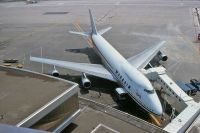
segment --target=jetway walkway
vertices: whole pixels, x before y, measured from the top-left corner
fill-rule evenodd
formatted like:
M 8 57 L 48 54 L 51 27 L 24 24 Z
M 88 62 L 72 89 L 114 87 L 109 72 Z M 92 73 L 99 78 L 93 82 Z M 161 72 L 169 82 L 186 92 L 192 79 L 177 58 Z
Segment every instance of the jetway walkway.
M 179 115 L 172 120 L 164 129 L 166 131 L 172 133 L 178 132 L 182 132 L 186 131 L 188 127 L 192 124 L 195 119 L 196 119 L 200 112 L 200 104 L 195 102 L 192 97 L 188 96 L 170 77 L 166 74 L 166 69 L 163 67 L 154 67 L 156 68 L 151 68 L 147 70 L 144 70 L 145 75 L 152 81 L 154 81 L 158 82 L 161 86 L 161 91 L 163 92 L 161 95 L 164 100 L 169 103 L 172 107 L 176 109 L 177 112 L 179 112 Z
M 186 131 L 194 121 L 196 119 L 200 112 L 200 108 L 199 104 L 194 102 L 195 103 L 188 104 L 188 106 L 174 119 L 162 130 L 164 130 L 171 133 L 182 133 Z

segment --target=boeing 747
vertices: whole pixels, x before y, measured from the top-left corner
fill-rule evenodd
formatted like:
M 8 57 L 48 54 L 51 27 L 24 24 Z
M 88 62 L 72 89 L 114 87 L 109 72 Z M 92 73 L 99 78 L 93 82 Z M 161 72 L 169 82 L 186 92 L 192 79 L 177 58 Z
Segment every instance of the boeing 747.
M 165 41 L 163 41 L 156 45 L 144 51 L 139 54 L 132 57 L 126 59 L 102 37 L 104 33 L 111 29 L 111 27 L 98 31 L 97 30 L 91 11 L 89 10 L 91 25 L 91 32 L 81 32 L 69 31 L 71 33 L 83 36 L 90 37 L 92 41 L 92 47 L 95 51 L 100 57 L 103 65 L 98 64 L 78 63 L 51 59 L 36 57 L 30 57 L 30 61 L 38 62 L 55 66 L 57 66 L 77 71 L 83 72 L 82 79 L 83 86 L 88 89 L 91 85 L 90 80 L 86 76 L 86 74 L 92 75 L 112 81 L 117 83 L 120 87 L 120 89 L 129 94 L 129 96 L 145 110 L 159 116 L 163 113 L 162 107 L 159 99 L 152 85 L 146 76 L 142 72 L 141 70 L 144 69 L 155 56 L 158 56 L 160 60 L 166 61 L 168 57 L 160 52 L 161 47 L 164 45 Z M 53 74 L 57 74 L 58 73 L 56 69 L 54 69 Z

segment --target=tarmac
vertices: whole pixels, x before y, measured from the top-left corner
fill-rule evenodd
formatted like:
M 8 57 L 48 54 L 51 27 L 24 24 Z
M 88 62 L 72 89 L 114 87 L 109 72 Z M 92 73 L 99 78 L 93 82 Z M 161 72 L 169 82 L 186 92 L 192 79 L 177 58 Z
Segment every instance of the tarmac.
M 169 75 L 175 80 L 188 81 L 192 77 L 199 78 L 199 68 L 200 64 L 199 57 L 198 44 L 195 43 L 193 22 L 191 11 L 192 7 L 196 7 L 197 1 L 186 2 L 182 1 L 171 1 L 167 2 L 159 1 L 151 3 L 152 1 L 147 2 L 141 1 L 110 1 L 104 2 L 87 0 L 89 1 L 41 1 L 36 4 L 26 4 L 23 2 L 19 2 L 1 3 L 0 6 L 0 45 L 0 59 L 15 58 L 19 58 L 23 59 L 24 54 L 29 54 L 25 57 L 28 58 L 30 54 L 35 55 L 40 55 L 40 47 L 43 47 L 43 56 L 50 58 L 80 62 L 101 63 L 95 58 L 92 50 L 76 53 L 63 51 L 66 49 L 81 49 L 87 47 L 87 43 L 79 36 L 70 35 L 67 31 L 76 29 L 74 25 L 78 22 L 85 31 L 89 31 L 89 22 L 88 7 L 92 10 L 96 19 L 98 29 L 109 26 L 114 28 L 103 36 L 125 57 L 128 58 L 161 41 L 162 40 L 166 40 L 166 46 L 163 50 L 165 54 L 169 56 L 169 60 L 163 64 L 167 69 Z M 28 63 L 26 67 L 36 68 L 32 62 L 30 67 Z

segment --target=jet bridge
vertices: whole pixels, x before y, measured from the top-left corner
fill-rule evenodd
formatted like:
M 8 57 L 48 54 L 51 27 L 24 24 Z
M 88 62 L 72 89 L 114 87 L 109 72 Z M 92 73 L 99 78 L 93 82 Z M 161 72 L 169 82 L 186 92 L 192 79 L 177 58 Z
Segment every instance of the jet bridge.
M 161 95 L 165 101 L 169 103 L 172 107 L 176 109 L 177 112 L 179 112 L 179 115 L 172 120 L 164 129 L 165 131 L 170 132 L 174 132 L 172 133 L 179 132 L 183 132 L 187 130 L 188 128 L 193 122 L 196 119 L 200 112 L 200 104 L 195 102 L 192 97 L 188 96 L 170 77 L 166 74 L 166 69 L 163 67 L 158 67 L 154 68 L 151 68 L 147 70 L 143 70 L 145 74 L 151 81 L 155 81 L 159 83 L 161 86 L 161 91 L 163 92 Z

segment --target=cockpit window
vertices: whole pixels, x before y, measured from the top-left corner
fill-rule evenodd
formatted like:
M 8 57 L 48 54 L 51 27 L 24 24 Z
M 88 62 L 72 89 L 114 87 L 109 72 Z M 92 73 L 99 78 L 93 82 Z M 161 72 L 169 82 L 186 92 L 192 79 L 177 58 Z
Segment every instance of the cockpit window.
M 144 91 L 150 94 L 152 94 L 156 91 L 153 89 L 154 90 L 150 90 L 144 89 Z

